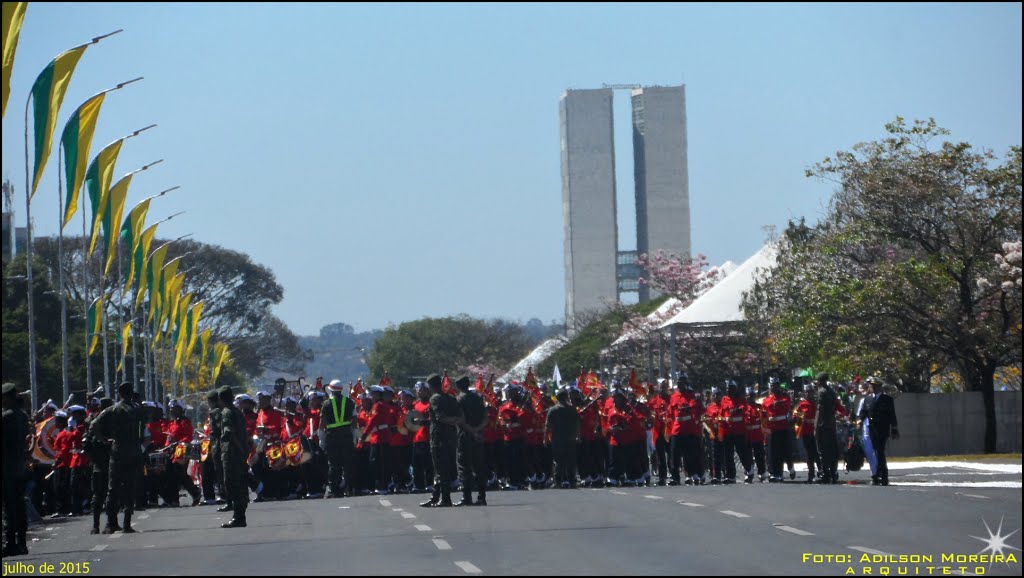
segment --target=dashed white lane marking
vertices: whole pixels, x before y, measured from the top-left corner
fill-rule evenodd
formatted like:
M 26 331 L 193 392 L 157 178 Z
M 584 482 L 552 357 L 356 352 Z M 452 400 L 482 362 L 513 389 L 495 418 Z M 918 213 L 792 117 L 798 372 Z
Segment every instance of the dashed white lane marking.
M 149 545 L 145 545 L 144 548 L 155 548 L 156 546 L 155 544 L 151 544 Z
M 413 514 L 409 512 L 401 512 L 402 517 L 406 519 L 413 519 L 417 517 Z
M 43 531 L 51 532 L 49 531 L 54 531 L 55 527 L 47 527 L 43 529 L 45 530 Z
M 405 510 L 402 508 L 392 508 L 392 511 L 397 512 L 401 512 Z
M 456 561 L 455 564 L 457 566 L 465 572 L 471 574 L 479 574 L 483 572 L 480 569 L 471 563 L 467 561 Z
M 448 542 L 442 539 L 436 539 L 436 538 L 432 540 L 435 546 L 440 550 L 451 550 L 452 548 Z
M 140 520 L 149 518 L 151 516 L 148 514 L 143 514 L 136 517 Z
M 681 505 L 689 507 L 703 507 L 703 505 L 701 504 L 689 502 L 681 501 L 677 502 Z
M 616 490 L 612 490 L 610 491 L 612 494 L 621 495 L 627 495 L 627 492 L 620 491 Z
M 92 551 L 102 551 L 106 549 L 109 545 L 107 544 L 101 544 L 95 546 L 90 549 Z
M 785 525 L 774 525 L 777 529 L 788 532 L 798 535 L 803 536 L 813 536 L 814 533 L 809 532 Z
M 644 498 L 655 500 L 659 500 L 663 499 L 663 497 L 655 495 L 645 495 Z
M 348 509 L 351 507 L 349 506 L 338 506 L 338 509 Z
M 432 530 L 430 526 L 421 524 L 415 525 L 415 527 L 418 531 L 424 532 L 428 532 Z
M 860 546 L 848 546 L 848 550 L 849 549 L 869 554 L 878 555 L 890 555 L 889 553 L 882 551 L 874 549 L 864 547 Z
M 385 499 L 380 499 L 379 501 L 382 506 L 385 507 L 390 507 L 393 505 L 392 504 L 389 500 Z
M 973 494 L 957 492 L 955 493 L 966 497 L 981 499 L 990 499 L 988 496 Z
M 749 518 L 750 516 L 745 514 L 729 510 L 724 510 L 720 512 L 726 515 L 733 516 L 739 518 Z
M 109 535 L 109 539 L 120 539 L 123 535 L 123 533 L 114 533 L 116 534 L 111 534 Z

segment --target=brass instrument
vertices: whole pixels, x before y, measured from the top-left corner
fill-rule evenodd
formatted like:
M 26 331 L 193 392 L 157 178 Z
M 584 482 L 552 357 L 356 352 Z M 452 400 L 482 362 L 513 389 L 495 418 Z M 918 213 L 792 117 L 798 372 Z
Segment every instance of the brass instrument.
M 797 439 L 801 437 L 802 426 L 806 411 L 804 410 L 797 410 L 793 412 L 794 420 L 794 429 Z

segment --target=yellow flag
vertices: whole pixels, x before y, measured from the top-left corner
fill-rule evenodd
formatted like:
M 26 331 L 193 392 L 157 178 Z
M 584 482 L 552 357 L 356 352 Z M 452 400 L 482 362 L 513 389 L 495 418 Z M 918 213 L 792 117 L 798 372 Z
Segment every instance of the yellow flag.
M 216 385 L 219 374 L 224 363 L 228 360 L 230 356 L 227 344 L 220 342 L 214 346 L 213 355 L 213 367 L 212 369 L 211 384 Z
M 118 364 L 117 371 L 121 371 L 122 370 L 128 347 L 128 343 L 132 329 L 132 324 L 129 320 L 124 326 L 122 332 L 122 352 L 121 359 Z
M 127 293 L 130 289 L 133 281 L 138 280 L 135 284 L 137 292 L 135 302 L 135 310 L 141 305 L 145 290 L 148 288 L 147 281 L 147 267 L 149 263 L 147 257 L 157 230 L 158 224 L 154 224 L 146 229 L 142 234 L 138 243 L 132 253 L 131 266 L 125 287 Z
M 2 110 L 0 116 L 4 116 L 10 93 L 10 82 L 20 33 L 27 9 L 28 2 L 2 2 L 2 31 L 3 35 L 2 74 Z
M 128 174 L 111 187 L 108 197 L 108 203 L 107 213 L 103 220 L 103 226 L 107 243 L 106 250 L 107 256 L 104 271 L 104 277 L 108 274 L 117 254 L 119 235 L 123 212 L 129 188 L 133 174 Z
M 148 286 L 148 291 L 150 298 L 150 307 L 147 322 L 152 321 L 154 316 L 158 309 L 162 306 L 161 301 L 163 294 L 163 287 L 164 283 L 163 279 L 164 263 L 169 245 L 165 243 L 153 251 L 152 255 L 148 257 L 148 262 L 146 276 L 145 280 Z M 161 319 L 157 319 L 158 325 Z
M 200 375 L 208 366 L 209 347 L 209 342 L 212 332 L 212 328 L 206 328 L 200 335 L 199 339 L 201 351 L 200 360 Z
M 58 114 L 74 71 L 88 45 L 84 45 L 69 50 L 59 55 L 40 73 L 32 87 L 34 142 L 35 146 L 33 179 L 30 194 L 34 195 L 46 166 L 53 144 L 53 136 L 56 126 Z

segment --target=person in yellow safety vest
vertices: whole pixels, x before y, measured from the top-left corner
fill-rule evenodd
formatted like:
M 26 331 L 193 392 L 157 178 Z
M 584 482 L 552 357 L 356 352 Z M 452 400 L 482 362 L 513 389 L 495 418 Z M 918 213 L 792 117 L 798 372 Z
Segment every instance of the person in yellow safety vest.
M 353 480 L 353 444 L 352 425 L 355 413 L 355 403 L 349 398 L 350 386 L 336 379 L 331 381 L 327 388 L 330 393 L 330 400 L 321 407 L 320 428 L 320 439 L 328 458 L 328 486 L 324 498 L 343 497 L 345 490 L 351 495 L 353 490 L 350 484 L 343 484 L 343 475 L 346 480 Z

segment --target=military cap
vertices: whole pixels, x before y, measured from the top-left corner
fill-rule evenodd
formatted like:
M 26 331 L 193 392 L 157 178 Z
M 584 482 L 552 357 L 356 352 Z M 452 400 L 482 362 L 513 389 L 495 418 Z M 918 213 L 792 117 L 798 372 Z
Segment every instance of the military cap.
M 471 382 L 469 376 L 461 376 L 456 380 L 455 385 L 458 389 L 467 390 L 469 387 Z
M 440 387 L 442 383 L 442 377 L 436 374 L 433 374 L 427 378 L 426 382 L 429 386 L 434 387 Z
M 2 384 L 2 395 L 16 394 L 18 392 L 17 387 L 13 382 L 7 382 Z

